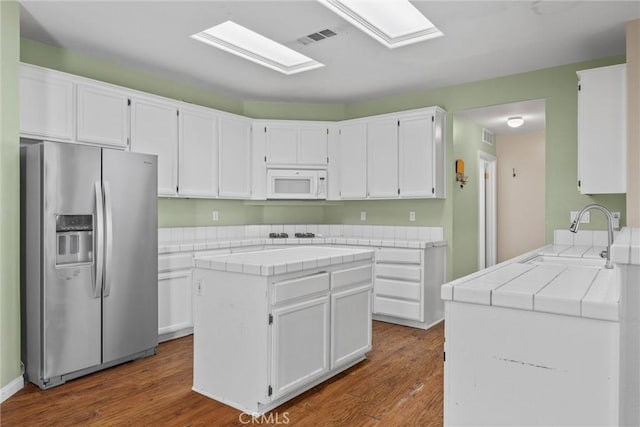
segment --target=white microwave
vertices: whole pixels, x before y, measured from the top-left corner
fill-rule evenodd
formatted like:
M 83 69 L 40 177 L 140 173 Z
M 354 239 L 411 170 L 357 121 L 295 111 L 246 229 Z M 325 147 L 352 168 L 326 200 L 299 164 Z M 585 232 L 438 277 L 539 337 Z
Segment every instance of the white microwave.
M 326 199 L 327 195 L 327 174 L 326 170 L 312 170 L 272 169 L 267 169 L 267 199 Z

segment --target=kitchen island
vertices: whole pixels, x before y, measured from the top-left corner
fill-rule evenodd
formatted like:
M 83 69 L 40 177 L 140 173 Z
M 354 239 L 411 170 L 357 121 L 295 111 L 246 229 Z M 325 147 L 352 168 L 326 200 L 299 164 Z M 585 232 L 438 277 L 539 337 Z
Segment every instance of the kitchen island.
M 193 390 L 250 414 L 262 414 L 363 360 L 371 347 L 371 296 L 374 252 L 370 250 L 313 246 L 270 250 L 200 258 L 195 260 L 194 285 L 194 369 Z
M 618 425 L 620 418 L 619 397 L 620 375 L 620 266 L 607 269 L 595 250 L 581 246 L 551 245 L 446 284 L 442 288 L 442 298 L 445 302 L 445 425 Z

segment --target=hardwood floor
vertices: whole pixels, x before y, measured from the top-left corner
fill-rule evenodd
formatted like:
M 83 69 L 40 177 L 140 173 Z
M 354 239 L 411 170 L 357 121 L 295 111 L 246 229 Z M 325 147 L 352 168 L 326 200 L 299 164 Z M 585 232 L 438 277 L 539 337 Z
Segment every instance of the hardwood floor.
M 442 322 L 427 331 L 373 321 L 373 348 L 366 361 L 359 364 L 277 408 L 269 414 L 254 420 L 238 411 L 192 391 L 192 335 L 161 344 L 155 356 L 116 367 L 75 380 L 54 389 L 42 391 L 31 383 L 0 406 L 0 425 L 5 426 L 111 425 L 196 426 L 288 425 L 295 426 L 442 426 L 442 420 L 444 327 Z

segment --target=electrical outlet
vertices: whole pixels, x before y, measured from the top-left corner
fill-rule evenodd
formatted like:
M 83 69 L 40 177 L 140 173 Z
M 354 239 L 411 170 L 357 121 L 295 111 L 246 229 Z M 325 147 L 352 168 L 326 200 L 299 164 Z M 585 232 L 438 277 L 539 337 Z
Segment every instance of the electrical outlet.
M 409 221 L 413 221 L 412 222 L 416 220 L 415 213 L 415 211 L 410 211 L 409 214 Z
M 198 280 L 196 284 L 196 292 L 198 296 L 202 296 L 202 280 Z
M 590 223 L 590 212 L 588 211 L 583 214 L 580 222 L 583 224 Z M 573 222 L 576 218 L 579 211 L 571 211 L 570 214 L 570 222 Z
M 617 229 L 620 228 L 620 224 L 621 214 L 620 212 L 612 212 L 613 224 L 613 228 Z
M 212 213 L 212 221 L 219 221 L 219 211 L 217 210 L 213 210 Z
M 366 221 L 366 211 L 361 211 L 360 214 L 360 220 L 362 221 Z

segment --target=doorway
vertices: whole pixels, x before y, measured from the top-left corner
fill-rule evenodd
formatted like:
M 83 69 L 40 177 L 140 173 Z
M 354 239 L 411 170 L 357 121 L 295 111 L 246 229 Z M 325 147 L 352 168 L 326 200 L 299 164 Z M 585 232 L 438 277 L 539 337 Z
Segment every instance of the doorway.
M 478 210 L 478 228 L 479 232 L 478 241 L 478 268 L 482 269 L 496 264 L 497 256 L 497 181 L 496 177 L 497 165 L 497 158 L 494 156 L 483 151 L 478 151 Z

